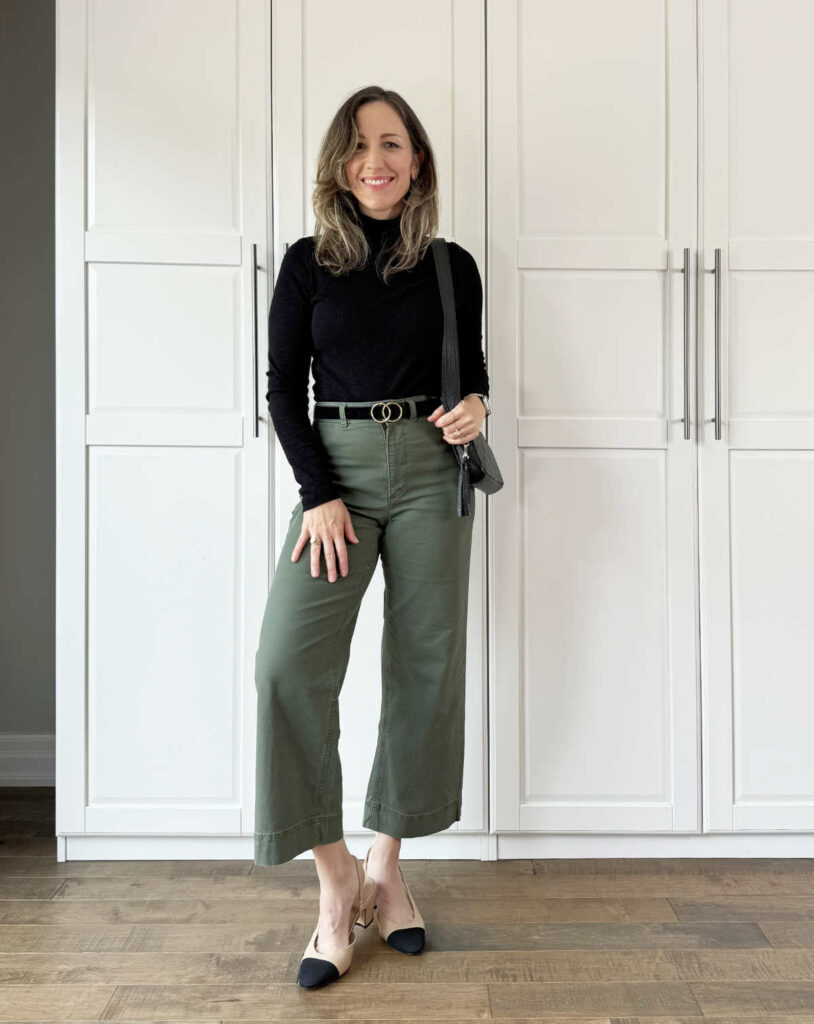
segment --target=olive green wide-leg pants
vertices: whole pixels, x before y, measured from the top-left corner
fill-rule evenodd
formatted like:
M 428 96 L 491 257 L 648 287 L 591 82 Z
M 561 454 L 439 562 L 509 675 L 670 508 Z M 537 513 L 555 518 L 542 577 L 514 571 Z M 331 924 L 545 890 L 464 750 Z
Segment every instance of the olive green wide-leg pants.
M 377 742 L 364 805 L 363 826 L 398 838 L 434 834 L 460 819 L 463 769 L 467 602 L 474 505 L 470 516 L 457 516 L 457 460 L 441 429 L 426 420 L 427 412 L 415 414 L 416 395 L 402 399 L 403 417 L 391 422 L 346 417 L 343 408 L 373 403 L 318 402 L 339 407 L 339 419 L 315 418 L 314 426 L 328 454 L 340 495 L 348 508 L 359 543 L 346 540 L 349 574 L 329 583 L 323 557 L 318 578 L 310 574 L 310 544 L 306 544 L 296 563 L 290 559 L 304 520 L 301 501 L 295 506 L 268 597 L 255 662 L 257 705 L 255 864 L 280 864 L 311 848 L 343 838 L 341 765 L 338 754 L 339 700 L 361 601 L 381 556 L 385 587 L 381 659 L 381 706 Z

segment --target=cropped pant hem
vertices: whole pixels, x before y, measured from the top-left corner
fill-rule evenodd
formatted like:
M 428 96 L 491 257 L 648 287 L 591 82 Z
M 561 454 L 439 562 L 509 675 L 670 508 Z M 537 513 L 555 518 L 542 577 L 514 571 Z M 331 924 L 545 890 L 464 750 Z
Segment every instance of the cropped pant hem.
M 457 798 L 430 811 L 413 814 L 406 814 L 382 804 L 369 800 L 365 800 L 365 810 L 362 825 L 367 828 L 397 838 L 404 838 L 431 835 L 448 827 L 461 816 L 461 799 Z
M 314 846 L 335 842 L 343 838 L 342 813 L 313 816 L 290 828 L 275 833 L 254 833 L 254 863 L 259 866 L 270 866 L 286 862 Z M 369 800 L 365 801 L 363 827 L 397 838 L 417 837 L 434 834 L 447 828 L 461 817 L 461 799 L 457 798 L 428 812 L 408 814 Z
M 271 833 L 255 833 L 254 842 L 254 863 L 261 866 L 276 865 L 289 861 L 299 854 L 318 845 L 335 842 L 343 838 L 342 812 L 333 814 L 313 816 L 288 829 Z

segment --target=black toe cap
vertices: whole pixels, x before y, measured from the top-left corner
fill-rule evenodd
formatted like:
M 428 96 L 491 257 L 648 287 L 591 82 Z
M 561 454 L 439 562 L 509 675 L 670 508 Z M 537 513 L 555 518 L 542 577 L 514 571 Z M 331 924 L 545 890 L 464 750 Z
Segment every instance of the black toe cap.
M 423 950 L 425 942 L 425 929 L 420 927 L 411 927 L 413 928 L 398 929 L 390 933 L 386 941 L 394 948 L 401 952 L 411 954 L 418 954 Z
M 297 981 L 300 986 L 308 988 L 315 988 L 335 980 L 339 977 L 339 971 L 333 963 L 318 958 L 306 957 L 301 962 Z

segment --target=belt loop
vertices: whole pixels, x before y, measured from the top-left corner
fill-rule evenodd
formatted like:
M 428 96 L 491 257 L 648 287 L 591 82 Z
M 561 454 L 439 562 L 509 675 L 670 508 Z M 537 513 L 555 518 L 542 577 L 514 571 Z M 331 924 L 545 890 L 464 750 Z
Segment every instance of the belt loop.
M 414 398 L 407 398 L 410 408 L 410 419 L 417 419 L 416 402 Z
M 341 427 L 348 427 L 348 420 L 346 412 L 346 403 L 340 402 L 338 406 L 340 423 Z

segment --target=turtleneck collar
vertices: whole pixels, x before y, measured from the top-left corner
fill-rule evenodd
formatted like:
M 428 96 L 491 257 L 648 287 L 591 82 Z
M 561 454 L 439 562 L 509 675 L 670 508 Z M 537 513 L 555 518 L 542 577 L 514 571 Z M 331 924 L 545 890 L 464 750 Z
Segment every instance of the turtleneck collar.
M 385 234 L 394 231 L 398 232 L 401 219 L 401 213 L 393 217 L 384 219 L 376 218 L 368 215 L 362 211 L 357 200 L 356 208 L 363 231 L 370 242 L 379 242 Z

